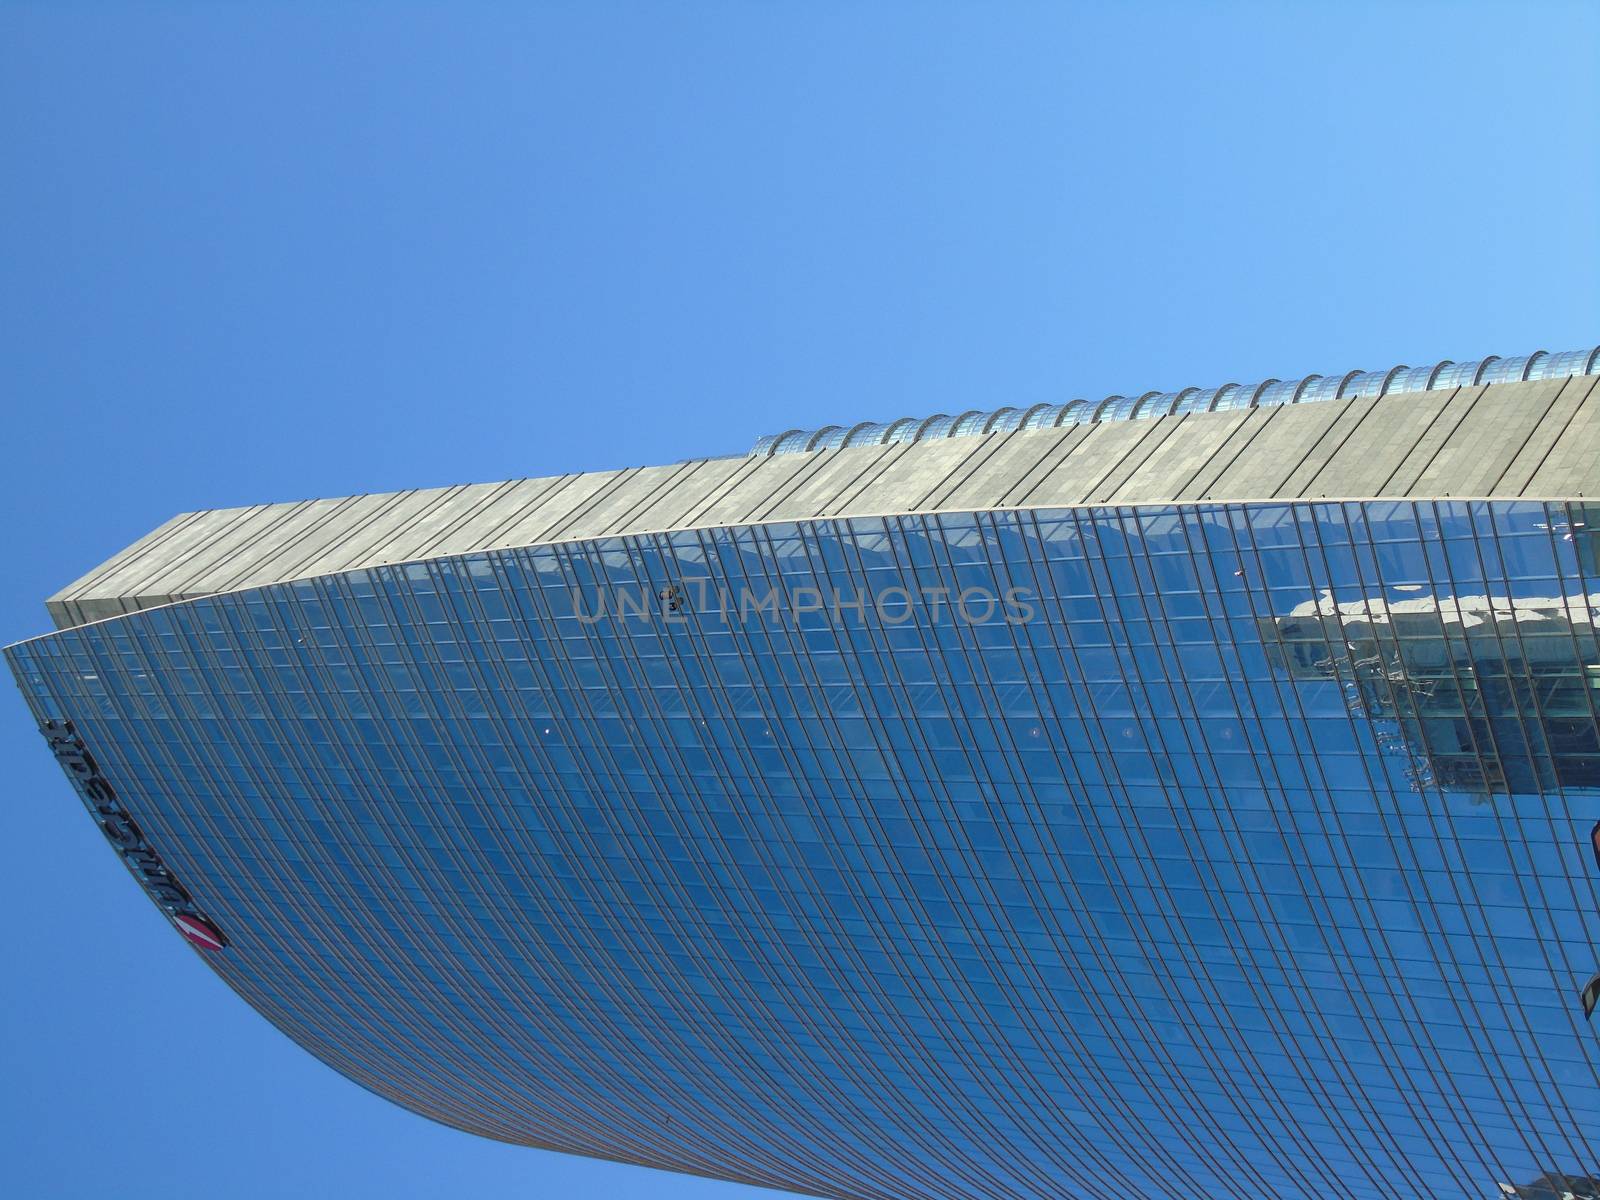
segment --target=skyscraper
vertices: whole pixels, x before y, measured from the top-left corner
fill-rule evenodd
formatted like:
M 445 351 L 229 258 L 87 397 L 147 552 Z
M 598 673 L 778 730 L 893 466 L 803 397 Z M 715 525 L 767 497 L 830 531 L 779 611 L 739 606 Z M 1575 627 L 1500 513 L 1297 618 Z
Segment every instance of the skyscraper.
M 1589 1179 L 1600 1162 L 1600 1044 L 1588 1013 L 1600 959 L 1600 349 L 787 432 L 742 455 L 633 470 L 182 514 L 50 599 L 57 631 L 6 651 L 49 746 L 114 849 L 210 966 L 266 1017 L 336 1070 L 417 1112 L 490 1137 L 838 1197 L 1492 1197 Z

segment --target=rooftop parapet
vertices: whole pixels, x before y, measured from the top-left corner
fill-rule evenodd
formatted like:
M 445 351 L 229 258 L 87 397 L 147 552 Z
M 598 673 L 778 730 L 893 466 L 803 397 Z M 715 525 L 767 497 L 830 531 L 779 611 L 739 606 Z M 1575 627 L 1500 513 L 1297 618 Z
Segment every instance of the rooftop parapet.
M 902 418 L 888 422 L 861 422 L 851 426 L 832 425 L 813 430 L 791 430 L 759 438 L 749 455 L 765 456 L 853 446 L 881 445 L 1164 416 L 1195 412 L 1215 412 L 1368 397 L 1600 374 L 1600 345 L 1589 349 L 1554 353 L 1543 351 L 1507 358 L 1492 356 L 1460 364 L 1447 359 L 1425 367 L 1398 366 L 1382 371 L 1349 371 L 1339 375 L 1309 375 L 1298 379 L 1186 389 L 1176 392 L 1150 391 L 1135 395 L 1112 395 L 1097 403 L 1080 399 L 1062 403 Z

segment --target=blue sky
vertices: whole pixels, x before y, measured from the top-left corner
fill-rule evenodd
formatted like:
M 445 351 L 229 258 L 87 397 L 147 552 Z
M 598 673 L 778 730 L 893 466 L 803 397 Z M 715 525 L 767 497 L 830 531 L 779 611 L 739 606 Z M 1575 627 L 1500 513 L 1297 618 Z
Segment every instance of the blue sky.
M 962 3 L 97 4 L 0 0 L 0 391 L 7 453 L 0 477 L 0 642 L 44 632 L 43 597 L 178 510 L 655 463 L 747 449 L 758 435 L 787 427 L 1596 344 L 1600 339 L 1600 13 L 1593 4 L 1161 5 Z M 0 686 L 10 900 L 0 912 L 0 1193 L 25 1197 L 550 1196 L 727 1200 L 770 1193 L 493 1144 L 412 1117 L 323 1068 L 240 1003 L 169 930 L 84 817 L 9 686 Z

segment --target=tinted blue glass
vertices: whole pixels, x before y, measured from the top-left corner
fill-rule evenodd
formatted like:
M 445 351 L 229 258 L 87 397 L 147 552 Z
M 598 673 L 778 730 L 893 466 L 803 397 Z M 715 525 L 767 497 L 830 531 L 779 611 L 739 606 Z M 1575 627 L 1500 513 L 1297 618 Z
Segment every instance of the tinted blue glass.
M 1295 397 L 1302 387 L 1302 381 L 1270 381 L 1259 390 L 1256 407 L 1274 407 L 1294 402 Z
M 1346 380 L 1339 394 L 1340 398 L 1375 397 L 1383 395 L 1390 385 L 1404 373 L 1403 368 L 1395 368 L 1388 371 L 1360 372 L 1355 373 Z
M 1176 410 L 1177 404 L 1198 389 L 1189 389 L 1184 392 L 1176 393 L 1147 393 L 1133 415 L 1136 418 L 1141 418 L 1168 415 Z
M 1029 430 L 1047 427 L 1056 423 L 1057 418 L 1061 415 L 1062 406 L 1056 405 L 1035 405 L 1027 411 L 1020 428 Z
M 891 426 L 887 423 L 862 422 L 853 427 L 843 443 L 847 446 L 880 445 Z M 759 449 L 751 453 L 760 454 Z
M 1339 398 L 1344 392 L 1346 384 L 1358 374 L 1353 372 L 1343 376 L 1313 377 L 1303 381 L 1295 403 L 1315 403 Z
M 503 551 L 362 571 L 153 609 L 12 647 L 9 660 L 39 718 L 71 720 L 153 845 L 232 941 L 206 960 L 267 1017 L 338 1070 L 422 1113 L 499 1138 L 843 1196 L 1476 1196 L 1600 1161 L 1600 1046 L 1577 1001 L 1600 945 L 1600 879 L 1587 838 L 1600 812 L 1600 593 L 1594 509 L 1518 502 L 1370 502 L 1015 511 L 738 527 Z
M 1259 382 L 1242 385 L 1227 385 L 1218 389 L 1208 411 L 1227 411 L 1252 407 L 1252 398 L 1262 386 Z
M 848 427 L 838 426 L 825 426 L 814 434 L 808 447 L 809 450 L 820 450 L 837 448 L 843 444 L 850 431 Z
M 985 411 L 969 410 L 960 416 L 952 427 L 949 436 L 971 436 L 985 432 L 993 413 Z
M 1437 381 L 1439 377 L 1451 364 L 1448 361 L 1427 366 L 1402 369 L 1389 383 L 1385 390 L 1385 394 L 1430 390 Z
M 1145 396 L 1117 396 L 1108 398 L 1100 406 L 1096 420 L 1121 420 L 1129 418 L 1138 407 Z
M 921 423 L 917 418 L 905 417 L 890 423 L 884 438 L 885 443 L 891 443 L 914 440 L 915 434 Z
M 1229 383 L 1221 388 L 1200 390 L 1190 388 L 1174 409 L 1174 413 L 1201 412 L 1209 412 L 1222 391 L 1236 387 L 1237 386 Z
M 1430 390 L 1439 390 L 1460 387 L 1473 386 L 1484 368 L 1484 359 L 1465 362 L 1453 363 L 1439 372 L 1430 386 Z
M 990 416 L 984 429 L 985 432 L 1008 432 L 1019 427 L 1026 414 L 1026 410 L 1014 408 L 1002 408 L 994 411 Z
M 1488 366 L 1480 379 L 1481 383 L 1517 382 L 1527 378 L 1531 359 L 1540 357 L 1544 352 L 1539 355 L 1497 359 Z
M 1083 400 L 1074 400 L 1063 406 L 1058 406 L 1057 415 L 1053 422 L 1057 427 L 1090 422 L 1097 406 Z

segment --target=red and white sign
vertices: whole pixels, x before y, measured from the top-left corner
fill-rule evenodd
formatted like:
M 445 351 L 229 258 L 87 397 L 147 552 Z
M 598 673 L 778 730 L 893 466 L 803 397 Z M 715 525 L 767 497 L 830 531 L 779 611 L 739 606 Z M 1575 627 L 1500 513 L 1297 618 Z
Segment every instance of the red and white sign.
M 192 943 L 204 949 L 213 951 L 223 949 L 227 943 L 218 930 L 203 918 L 184 914 L 175 914 L 173 919 L 180 931 Z

